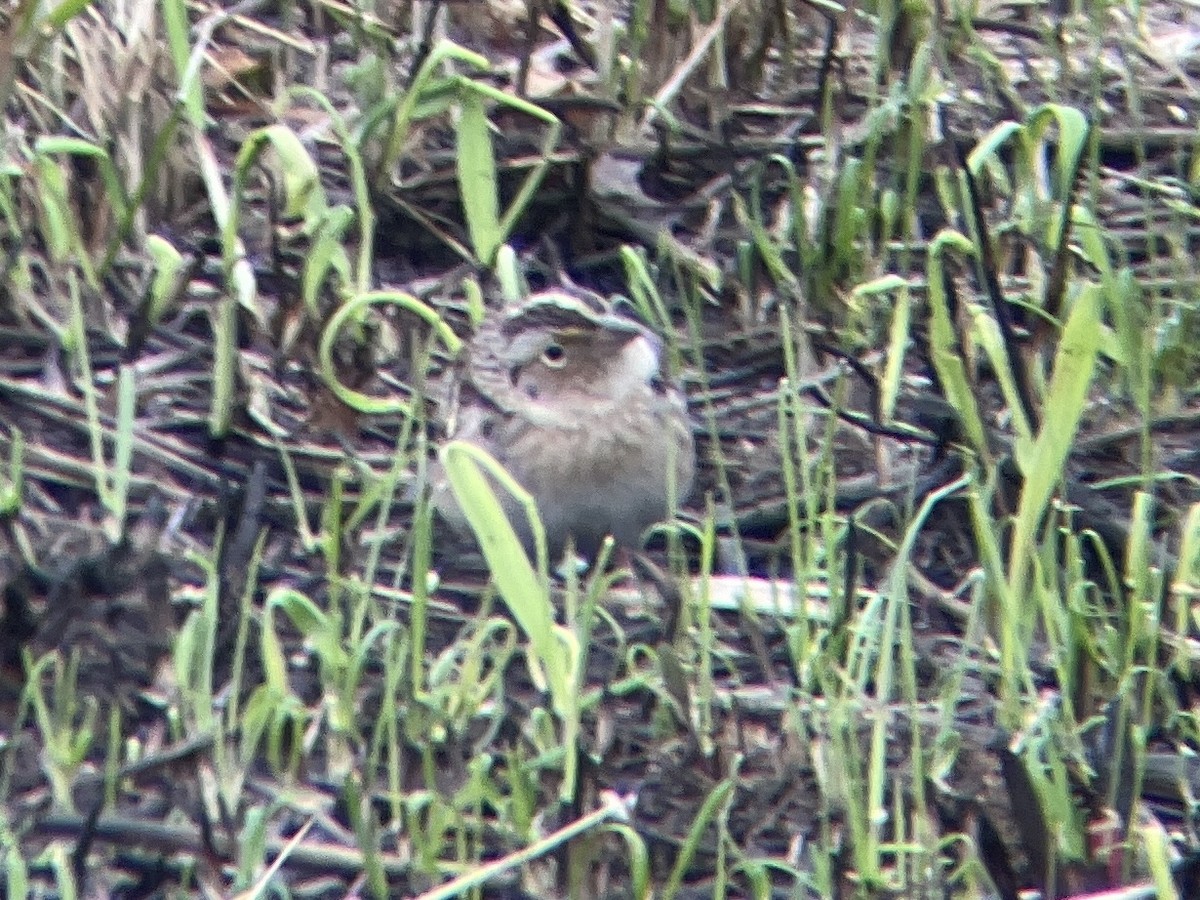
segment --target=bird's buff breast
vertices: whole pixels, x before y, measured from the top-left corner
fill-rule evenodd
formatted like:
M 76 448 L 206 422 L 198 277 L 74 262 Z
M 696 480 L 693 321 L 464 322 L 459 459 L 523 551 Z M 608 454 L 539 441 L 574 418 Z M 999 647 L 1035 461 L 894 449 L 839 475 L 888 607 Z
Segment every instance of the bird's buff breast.
M 560 544 L 568 533 L 574 535 L 578 549 L 592 553 L 606 534 L 612 534 L 620 544 L 635 544 L 644 528 L 671 515 L 670 499 L 683 500 L 690 491 L 694 465 L 691 433 L 680 403 L 657 395 L 617 404 L 580 405 L 572 415 L 524 417 L 514 416 L 495 426 L 486 440 L 479 429 L 468 427 L 459 436 L 487 448 L 535 498 L 551 545 Z

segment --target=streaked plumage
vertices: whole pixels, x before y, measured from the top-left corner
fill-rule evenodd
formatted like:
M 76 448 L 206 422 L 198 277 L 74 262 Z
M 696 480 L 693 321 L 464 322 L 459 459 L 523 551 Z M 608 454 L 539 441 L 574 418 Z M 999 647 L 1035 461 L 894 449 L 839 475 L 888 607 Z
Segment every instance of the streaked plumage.
M 578 551 L 591 556 L 608 533 L 624 546 L 636 546 L 645 528 L 673 515 L 669 497 L 681 502 L 691 490 L 695 464 L 693 436 L 682 394 L 663 378 L 660 340 L 637 322 L 590 308 L 583 300 L 560 290 L 533 296 L 514 309 L 486 320 L 473 340 L 460 370 L 456 400 L 448 425 L 449 436 L 485 447 L 536 498 L 552 553 L 559 554 L 571 533 Z M 447 485 L 435 488 L 435 503 L 446 518 L 460 527 L 466 523 Z M 510 503 L 506 510 L 528 545 L 524 517 Z

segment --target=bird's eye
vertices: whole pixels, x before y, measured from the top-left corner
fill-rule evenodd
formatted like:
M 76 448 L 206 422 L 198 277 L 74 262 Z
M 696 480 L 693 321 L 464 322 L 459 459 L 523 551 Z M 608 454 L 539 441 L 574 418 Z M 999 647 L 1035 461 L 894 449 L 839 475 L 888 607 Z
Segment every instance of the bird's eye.
M 548 366 L 554 368 L 562 367 L 565 363 L 566 359 L 566 352 L 564 348 L 560 343 L 551 343 L 543 350 L 542 357 L 542 361 Z

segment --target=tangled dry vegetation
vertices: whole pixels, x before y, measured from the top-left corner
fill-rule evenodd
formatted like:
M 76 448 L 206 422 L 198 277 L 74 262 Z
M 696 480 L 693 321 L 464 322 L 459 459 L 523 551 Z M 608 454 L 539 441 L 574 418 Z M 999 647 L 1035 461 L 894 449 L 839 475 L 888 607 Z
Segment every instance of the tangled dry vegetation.
M 970 897 L 1065 896 L 1124 886 L 1129 897 L 1200 897 L 1195 814 L 1200 590 L 1200 305 L 1196 264 L 1200 13 L 1183 0 L 1131 4 L 743 0 L 211 3 L 18 0 L 0 33 L 0 94 L 4 99 L 0 256 L 0 896 Z M 429 511 L 426 466 L 439 441 L 436 380 L 483 307 L 563 279 L 616 295 L 663 335 L 697 422 L 699 484 L 676 524 L 652 536 L 635 572 L 606 565 L 553 575 L 528 564 L 518 546 L 490 570 Z

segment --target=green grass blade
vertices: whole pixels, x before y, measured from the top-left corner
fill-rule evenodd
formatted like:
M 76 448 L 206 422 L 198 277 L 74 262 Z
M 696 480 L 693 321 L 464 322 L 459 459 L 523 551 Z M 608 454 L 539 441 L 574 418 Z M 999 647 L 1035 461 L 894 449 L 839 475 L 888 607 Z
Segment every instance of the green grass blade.
M 482 94 L 463 88 L 460 104 L 460 116 L 456 133 L 458 153 L 457 174 L 466 221 L 476 257 L 484 266 L 491 266 L 502 240 L 499 224 L 499 208 L 497 174 L 489 123 L 484 108 Z
M 1012 596 L 1021 596 L 1024 592 L 1026 570 L 1033 551 L 1034 532 L 1038 528 L 1054 487 L 1059 482 L 1086 404 L 1088 389 L 1094 377 L 1101 334 L 1100 309 L 1101 290 L 1097 284 L 1084 286 L 1077 297 L 1065 326 L 1056 356 L 1045 406 L 1044 423 L 1032 447 L 1018 445 L 1017 460 L 1025 479 L 1020 499 L 1013 533 L 1008 584 Z

